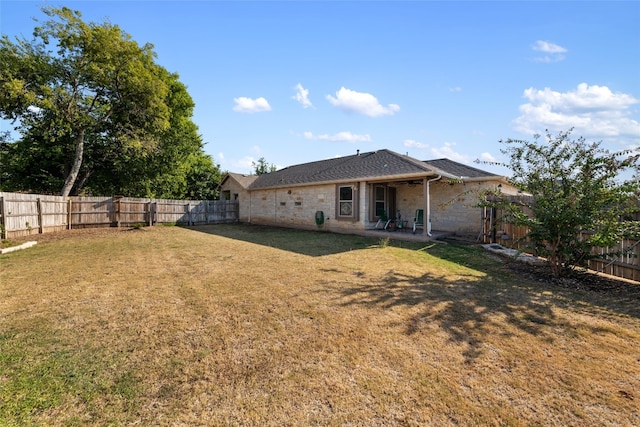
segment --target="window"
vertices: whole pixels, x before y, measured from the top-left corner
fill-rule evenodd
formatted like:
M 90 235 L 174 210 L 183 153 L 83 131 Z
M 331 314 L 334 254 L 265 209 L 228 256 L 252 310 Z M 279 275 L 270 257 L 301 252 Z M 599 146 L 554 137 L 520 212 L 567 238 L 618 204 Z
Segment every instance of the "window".
M 386 214 L 386 190 L 384 186 L 375 186 L 375 217 L 377 218 L 381 217 Z
M 351 217 L 353 214 L 353 189 L 350 187 L 340 187 L 339 194 L 339 215 L 342 216 Z
M 369 191 L 370 203 L 368 209 L 369 220 L 374 222 L 381 218 L 394 219 L 398 213 L 396 210 L 396 188 L 388 184 L 372 184 Z
M 341 185 L 336 188 L 337 203 L 336 208 L 336 219 L 347 219 L 352 220 L 357 219 L 357 185 Z

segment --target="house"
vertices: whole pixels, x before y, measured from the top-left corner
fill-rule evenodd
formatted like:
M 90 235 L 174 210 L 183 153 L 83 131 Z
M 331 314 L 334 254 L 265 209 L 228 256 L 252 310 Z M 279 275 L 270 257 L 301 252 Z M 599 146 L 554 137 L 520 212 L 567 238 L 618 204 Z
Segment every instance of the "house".
M 487 189 L 499 190 L 508 194 L 517 194 L 517 189 L 504 177 L 446 159 L 423 161 L 382 148 L 377 151 L 295 165 L 271 173 L 259 175 L 247 175 L 228 173 L 220 184 L 221 198 L 239 200 L 239 218 L 241 222 L 307 229 L 321 229 L 337 232 L 360 232 L 385 226 L 381 218 L 390 218 L 405 231 L 417 222 L 416 231 L 427 241 L 433 229 L 475 239 L 483 228 L 484 211 L 476 206 L 480 192 Z

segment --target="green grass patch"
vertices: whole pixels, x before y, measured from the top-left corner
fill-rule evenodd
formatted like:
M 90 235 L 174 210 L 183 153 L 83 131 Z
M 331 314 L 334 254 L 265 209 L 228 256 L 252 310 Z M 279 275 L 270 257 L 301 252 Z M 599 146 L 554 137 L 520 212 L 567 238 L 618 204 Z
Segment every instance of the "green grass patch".
M 59 332 L 34 323 L 19 330 L 4 331 L 0 336 L 0 409 L 0 425 L 12 426 L 37 425 L 51 413 L 57 413 L 62 408 L 73 408 L 62 419 L 71 426 L 80 420 L 85 424 L 93 420 L 126 419 L 121 416 L 136 408 L 139 390 L 134 372 L 126 367 L 126 361 L 112 354 L 105 354 L 101 349 L 81 347 L 59 336 Z

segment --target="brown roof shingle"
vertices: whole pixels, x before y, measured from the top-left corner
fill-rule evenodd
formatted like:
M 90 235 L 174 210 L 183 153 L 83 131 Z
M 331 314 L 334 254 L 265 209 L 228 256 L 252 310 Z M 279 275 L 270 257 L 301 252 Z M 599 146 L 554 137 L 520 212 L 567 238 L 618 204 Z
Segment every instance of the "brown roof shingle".
M 461 179 L 468 178 L 498 177 L 498 175 L 456 162 L 442 157 L 441 159 L 429 160 L 423 162 L 432 167 L 445 172 Z
M 439 175 L 454 179 L 499 177 L 497 175 L 444 158 L 433 160 L 423 161 L 385 149 L 375 151 L 295 165 L 273 172 L 260 175 L 254 175 L 228 174 L 249 190 L 334 182 L 346 182 L 365 179 L 370 180 L 400 177 L 411 179 Z
M 257 175 L 248 175 L 236 173 L 228 172 L 227 174 L 219 186 L 222 186 L 226 180 L 226 179 L 231 178 L 235 179 L 243 188 L 247 188 L 257 179 Z
M 413 158 L 384 149 L 371 152 L 295 165 L 273 172 L 261 175 L 250 185 L 249 190 L 257 189 L 317 183 L 334 182 L 365 179 L 371 179 L 398 176 L 427 176 L 435 174 L 428 165 Z

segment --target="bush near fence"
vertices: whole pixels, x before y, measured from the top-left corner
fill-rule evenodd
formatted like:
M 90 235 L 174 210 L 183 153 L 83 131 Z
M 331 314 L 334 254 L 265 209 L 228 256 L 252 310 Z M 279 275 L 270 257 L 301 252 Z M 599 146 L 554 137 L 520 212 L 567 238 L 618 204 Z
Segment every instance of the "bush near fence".
M 623 238 L 617 245 L 606 248 L 593 248 L 593 253 L 597 258 L 589 260 L 589 269 L 614 276 L 634 281 L 640 282 L 640 240 L 631 238 Z M 501 221 L 502 213 L 499 209 L 484 208 L 482 240 L 485 243 L 498 243 L 503 246 L 529 253 L 533 253 L 531 242 L 526 239 L 528 228 Z M 522 201 L 527 196 L 512 196 L 511 201 L 515 203 Z M 587 238 L 591 233 L 583 230 L 579 238 Z
M 223 200 L 178 200 L 122 197 L 68 197 L 45 195 L 0 192 L 0 230 L 3 239 L 7 239 L 70 229 L 97 227 L 127 227 L 135 225 L 172 224 L 197 225 L 232 222 L 238 222 L 238 202 Z

